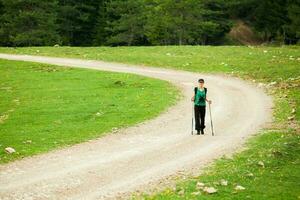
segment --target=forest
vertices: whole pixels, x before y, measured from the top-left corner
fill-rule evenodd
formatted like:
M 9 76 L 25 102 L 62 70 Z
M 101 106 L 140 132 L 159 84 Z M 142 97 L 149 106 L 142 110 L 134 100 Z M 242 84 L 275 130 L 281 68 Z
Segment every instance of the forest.
M 241 20 L 246 24 L 266 43 L 298 44 L 300 36 L 300 0 L 182 0 L 0 0 L 0 46 L 9 46 L 13 47 L 24 46 L 51 46 L 55 45 L 72 46 L 139 46 L 162 45 L 223 45 L 230 44 L 227 39 L 227 35 L 235 24 L 237 20 Z

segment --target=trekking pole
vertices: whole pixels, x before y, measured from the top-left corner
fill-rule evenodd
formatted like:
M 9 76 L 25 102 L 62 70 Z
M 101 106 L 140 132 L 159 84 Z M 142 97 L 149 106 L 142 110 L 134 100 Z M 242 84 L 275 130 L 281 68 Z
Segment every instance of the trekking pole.
M 192 122 L 191 133 L 193 136 L 193 126 L 194 112 L 194 104 L 192 102 Z
M 214 136 L 213 127 L 212 118 L 211 111 L 210 102 L 209 104 L 209 108 L 210 116 L 211 124 L 212 136 Z

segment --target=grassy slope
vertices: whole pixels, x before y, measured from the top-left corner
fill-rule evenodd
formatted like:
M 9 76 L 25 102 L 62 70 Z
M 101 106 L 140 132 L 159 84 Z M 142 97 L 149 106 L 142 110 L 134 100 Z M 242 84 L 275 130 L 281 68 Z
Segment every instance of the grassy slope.
M 300 72 L 296 72 L 299 68 L 300 60 L 296 58 L 300 58 L 300 47 L 267 47 L 251 48 L 242 46 L 230 47 L 222 46 L 218 47 L 204 46 L 206 47 L 196 46 L 165 46 L 159 47 L 118 47 L 114 48 L 108 47 L 61 47 L 57 48 L 51 47 L 10 48 L 0 48 L 0 52 L 5 53 L 27 54 L 36 55 L 43 55 L 63 57 L 69 57 L 110 61 L 162 67 L 179 69 L 200 72 L 209 72 L 236 73 L 242 75 L 249 75 L 258 79 L 265 79 L 265 81 L 276 81 L 280 78 L 285 79 L 291 77 L 299 76 Z
M 215 47 L 170 46 L 166 47 L 125 47 L 111 48 L 107 47 L 79 48 L 62 47 L 58 48 L 48 47 L 26 48 L 0 48 L 0 52 L 55 56 L 94 59 L 171 68 L 198 72 L 227 73 L 246 79 L 267 84 L 273 83 L 267 89 L 275 98 L 275 123 L 269 130 L 264 130 L 257 136 L 251 139 L 248 145 L 248 149 L 238 154 L 232 159 L 220 159 L 213 167 L 209 167 L 205 172 L 197 177 L 191 177 L 185 181 L 179 182 L 175 190 L 167 189 L 162 192 L 145 197 L 151 199 L 207 199 L 211 198 L 222 199 L 294 199 L 300 196 L 298 191 L 300 175 L 299 161 L 300 157 L 299 149 L 300 93 L 300 47 Z M 198 180 L 219 189 L 216 194 L 210 195 L 201 192 L 201 195 L 191 195 L 196 191 L 195 184 Z M 237 183 L 243 186 L 247 189 L 238 193 L 233 189 Z M 222 179 L 229 180 L 229 185 L 225 187 L 217 184 Z M 263 162 L 265 167 L 258 165 L 259 160 Z M 247 177 L 248 173 L 253 173 L 253 177 Z M 186 190 L 182 196 L 182 188 Z M 289 121 L 288 117 L 295 117 Z M 293 108 L 296 112 L 292 113 Z
M 26 62 L 7 61 L 0 59 L 0 72 L 1 76 L 0 83 L 0 163 L 4 163 L 10 161 L 23 157 L 47 151 L 60 147 L 92 139 L 112 130 L 112 128 L 125 127 L 156 116 L 167 107 L 177 101 L 173 96 L 177 96 L 178 90 L 165 81 L 129 74 L 105 72 L 92 70 L 62 67 Z M 15 148 L 17 152 L 13 154 L 6 154 L 3 149 L 9 146 Z

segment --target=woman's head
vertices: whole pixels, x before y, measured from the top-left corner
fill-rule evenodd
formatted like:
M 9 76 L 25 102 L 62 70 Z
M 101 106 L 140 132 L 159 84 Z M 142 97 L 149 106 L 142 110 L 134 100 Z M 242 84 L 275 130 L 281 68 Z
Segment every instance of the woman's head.
M 200 87 L 203 87 L 204 83 L 204 79 L 200 78 L 198 81 Z

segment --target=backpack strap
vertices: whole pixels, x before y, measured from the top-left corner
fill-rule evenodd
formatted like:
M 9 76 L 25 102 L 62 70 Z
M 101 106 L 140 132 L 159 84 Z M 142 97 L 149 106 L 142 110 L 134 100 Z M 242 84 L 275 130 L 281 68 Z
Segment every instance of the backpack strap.
M 195 96 L 197 92 L 197 87 L 194 88 Z M 205 94 L 207 94 L 207 88 L 205 87 L 204 86 Z

